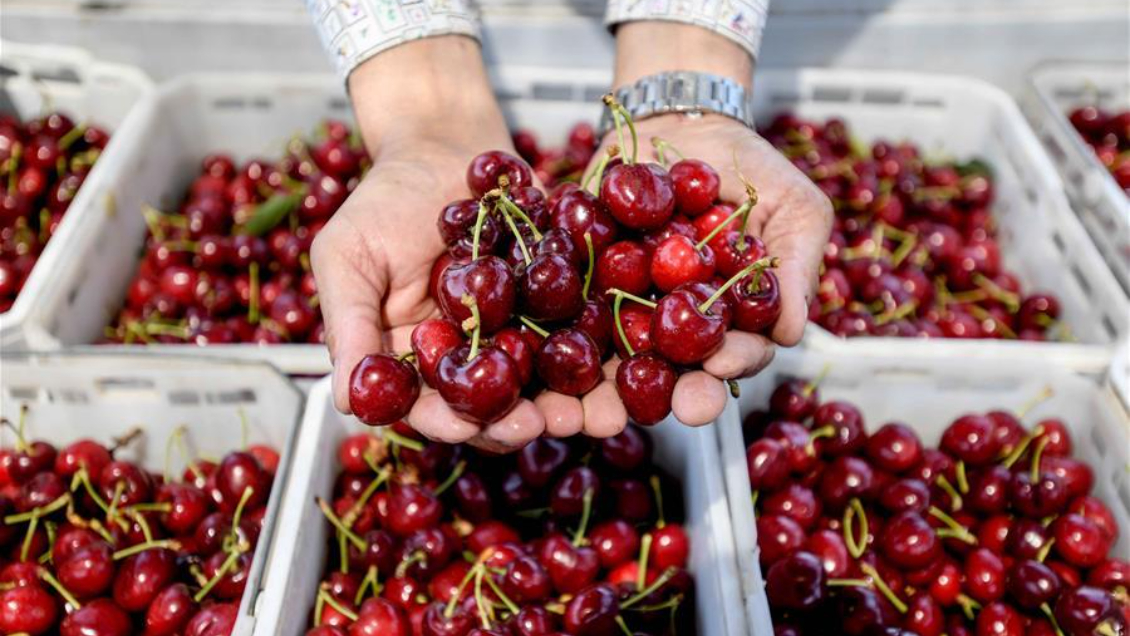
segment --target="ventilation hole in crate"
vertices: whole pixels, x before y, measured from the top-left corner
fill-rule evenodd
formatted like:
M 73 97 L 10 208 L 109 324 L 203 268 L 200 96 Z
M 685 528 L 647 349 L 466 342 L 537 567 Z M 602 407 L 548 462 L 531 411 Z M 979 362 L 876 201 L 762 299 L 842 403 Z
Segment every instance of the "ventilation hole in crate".
M 154 381 L 143 378 L 129 377 L 124 378 L 103 378 L 95 380 L 95 385 L 99 391 L 108 392 L 122 390 L 150 389 L 154 387 Z
M 273 99 L 266 97 L 259 97 L 257 98 L 253 98 L 250 102 L 250 107 L 261 110 L 270 110 L 273 105 Z
M 235 110 L 247 108 L 246 100 L 240 97 L 227 97 L 225 98 L 219 98 L 213 101 L 213 107 L 222 110 Z
M 837 102 L 839 103 L 852 101 L 852 93 L 851 89 L 828 86 L 815 86 L 812 91 L 812 100 L 818 102 Z
M 603 96 L 608 92 L 608 87 L 590 86 L 586 86 L 583 90 L 583 100 L 586 102 L 599 102 Z
M 240 390 L 220 392 L 214 393 L 209 395 L 209 402 L 220 404 L 244 404 L 257 402 L 256 393 L 250 389 L 240 389 Z
M 88 393 L 84 391 L 76 389 L 64 389 L 58 391 L 53 401 L 68 404 L 88 404 L 90 400 Z
M 37 70 L 32 72 L 32 79 L 36 81 L 44 81 L 76 84 L 81 83 L 81 78 L 72 68 L 60 68 L 49 70 Z
M 11 400 L 21 402 L 29 402 L 36 401 L 39 397 L 37 389 L 28 387 L 12 387 L 9 391 L 9 396 Z
M 861 102 L 872 104 L 883 104 L 890 105 L 903 103 L 906 99 L 906 92 L 896 89 L 867 89 L 862 92 Z
M 330 98 L 327 103 L 327 107 L 331 110 L 338 111 L 344 111 L 349 109 L 350 107 L 348 100 L 338 97 Z
M 781 108 L 791 108 L 800 102 L 800 96 L 795 93 L 781 93 L 777 94 L 773 94 L 770 98 L 770 102 L 774 107 Z
M 1078 268 L 1076 265 L 1072 265 L 1070 269 L 1074 278 L 1082 289 L 1085 295 L 1089 297 L 1092 295 L 1092 288 L 1086 278 Z
M 540 84 L 536 83 L 532 86 L 531 95 L 534 100 L 545 100 L 568 101 L 572 100 L 574 92 L 572 86 L 563 84 Z
M 169 404 L 176 405 L 196 405 L 201 404 L 203 400 L 198 392 L 185 390 L 175 390 L 169 392 L 168 397 Z

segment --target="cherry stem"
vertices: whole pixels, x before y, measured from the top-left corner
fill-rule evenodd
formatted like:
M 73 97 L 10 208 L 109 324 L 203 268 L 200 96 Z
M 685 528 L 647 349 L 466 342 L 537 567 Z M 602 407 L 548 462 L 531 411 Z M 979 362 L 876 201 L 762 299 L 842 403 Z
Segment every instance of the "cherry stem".
M 646 575 L 649 557 L 649 552 L 653 541 L 653 537 L 651 533 L 645 533 L 641 541 L 640 552 L 637 563 L 637 571 L 636 590 L 642 590 L 646 583 Z
M 959 460 L 956 464 L 956 474 L 957 486 L 960 493 L 964 495 L 969 493 L 970 489 L 966 472 L 966 467 L 963 460 Z
M 15 428 L 17 447 L 18 452 L 29 453 L 33 450 L 26 440 L 26 425 L 30 408 L 25 404 L 21 405 L 16 428 Z
M 36 517 L 45 517 L 64 507 L 71 501 L 71 497 L 69 493 L 65 493 L 44 506 L 22 513 L 5 516 L 3 519 L 4 525 L 12 525 L 31 520 Z
M 767 268 L 774 268 L 778 266 L 780 262 L 779 257 L 767 257 L 758 260 L 744 268 L 728 280 L 704 302 L 699 305 L 698 310 L 703 313 L 707 313 L 710 307 L 722 297 L 728 290 L 731 287 L 741 279 L 754 272 Z
M 495 582 L 492 577 L 485 577 L 486 582 L 491 589 L 502 602 L 510 613 L 516 615 L 521 610 L 500 588 Z
M 573 546 L 579 546 L 583 544 L 588 527 L 592 509 L 592 502 L 594 495 L 594 490 L 591 488 L 585 491 L 582 501 L 583 506 L 581 520 L 572 540 Z
M 497 202 L 505 208 L 504 213 L 508 212 L 516 216 L 530 229 L 535 241 L 540 241 L 543 236 L 528 215 L 516 204 L 504 194 L 500 194 Z
M 550 335 L 548 331 L 543 328 L 531 319 L 523 315 L 518 316 L 518 318 L 525 326 L 544 338 L 548 337 Z
M 525 263 L 529 265 L 532 260 L 531 254 L 519 229 L 514 220 L 512 215 L 508 214 L 504 212 L 502 215 L 506 223 L 514 236 L 522 254 Z
M 957 596 L 956 601 L 961 607 L 967 619 L 971 621 L 975 620 L 975 610 L 980 610 L 982 606 L 980 603 L 963 593 L 961 593 Z
M 1065 636 L 1057 621 L 1051 608 L 1047 603 L 1043 603 L 1040 607 L 1041 610 L 1046 616 L 1051 623 L 1055 632 L 1056 636 Z
M 590 232 L 585 232 L 584 237 L 587 250 L 587 267 L 582 290 L 582 297 L 587 300 L 595 266 L 595 257 L 593 244 Z
M 826 581 L 826 585 L 830 587 L 871 587 L 870 581 L 863 579 L 837 579 L 833 578 Z
M 666 153 L 669 150 L 681 160 L 686 158 L 676 147 L 669 142 L 657 136 L 650 138 L 651 145 L 655 148 L 657 157 L 662 166 L 667 167 L 668 163 Z
M 80 123 L 74 127 L 61 137 L 59 139 L 57 146 L 60 150 L 66 150 L 76 141 L 84 135 L 87 129 L 87 123 Z
M 868 520 L 862 505 L 858 498 L 852 498 L 844 512 L 843 521 L 843 530 L 845 543 L 851 556 L 858 559 L 865 553 L 870 537 Z M 858 525 L 860 529 L 858 542 L 852 531 L 853 521 L 855 517 L 859 519 Z
M 390 428 L 381 429 L 380 435 L 389 442 L 394 445 L 403 447 L 413 451 L 420 452 L 424 450 L 423 444 L 416 440 L 404 436 L 397 433 Z M 366 457 L 366 461 L 374 471 L 379 473 L 384 471 L 376 468 L 372 463 L 372 457 Z
M 915 234 L 911 233 L 907 233 L 909 237 L 900 242 L 899 246 L 892 255 L 892 264 L 897 268 L 914 249 L 917 245 L 917 238 Z
M 487 207 L 481 199 L 479 202 L 479 208 L 473 232 L 472 245 L 472 250 L 471 261 L 478 260 L 482 226 L 488 213 Z
M 323 514 L 338 531 L 342 532 L 347 539 L 359 550 L 364 551 L 367 547 L 366 542 L 360 537 L 351 531 L 334 512 L 326 501 L 319 497 L 315 500 L 319 508 Z
M 760 490 L 753 490 L 750 498 L 751 507 L 756 514 L 757 510 L 757 506 L 759 501 L 760 495 Z
M 379 582 L 379 573 L 378 569 L 375 565 L 371 565 L 368 569 L 366 574 L 354 598 L 354 605 L 360 606 L 361 603 L 365 596 L 365 591 L 371 587 L 375 596 L 379 593 L 380 589 Z
M 1033 484 L 1035 484 L 1039 481 L 1042 456 L 1046 447 L 1051 441 L 1049 437 L 1041 435 L 1037 441 L 1035 449 L 1032 456 L 1030 472 L 1030 477 Z
M 38 526 L 39 515 L 34 515 L 31 519 L 22 541 L 19 556 L 21 562 L 28 560 L 32 541 Z
M 1045 561 L 1056 541 L 1055 537 L 1051 537 L 1039 550 L 1036 555 L 1036 560 L 1041 563 L 1045 562 Z
M 248 316 L 248 322 L 254 325 L 258 323 L 260 319 L 260 274 L 258 262 L 252 262 L 249 266 L 249 293 Z
M 620 605 L 620 609 L 627 609 L 649 596 L 668 582 L 673 577 L 676 572 L 676 568 L 669 567 L 654 581 L 644 589 L 638 592 Z
M 244 509 L 251 496 L 254 494 L 254 488 L 248 485 L 243 491 L 240 499 L 234 512 L 231 523 L 231 538 L 233 542 L 238 541 L 238 531 Z
M 379 472 L 376 477 L 368 484 L 362 494 L 354 503 L 342 518 L 343 523 L 351 529 L 357 518 L 368 501 L 372 496 L 390 477 L 391 471 L 386 469 Z
M 831 364 L 825 364 L 819 374 L 812 380 L 807 383 L 803 389 L 802 392 L 805 397 L 809 397 L 827 377 L 831 370 L 832 366 Z
M 482 584 L 486 567 L 480 567 L 474 578 L 474 596 L 476 609 L 479 614 L 481 624 L 484 629 L 490 629 L 492 626 L 487 610 L 486 612 L 487 607 L 482 594 Z
M 585 178 L 581 186 L 582 190 L 589 192 L 595 196 L 599 194 L 603 176 L 608 164 L 613 158 L 621 153 L 621 147 L 614 144 L 608 147 L 605 154 L 598 163 L 596 169 Z M 591 192 L 589 189 L 590 184 L 595 180 L 595 187 Z
M 748 200 L 738 208 L 725 219 L 717 225 L 695 245 L 695 249 L 700 251 L 735 220 L 740 217 L 744 217 L 752 207 L 752 202 Z M 743 224 L 737 229 L 744 235 L 745 225 Z
M 1011 469 L 1014 464 L 1021 458 L 1030 446 L 1033 439 L 1042 433 L 1042 428 L 1038 427 L 1036 431 L 1031 435 L 1025 435 L 1013 450 L 1003 459 L 1002 464 L 1005 468 Z
M 619 337 L 624 348 L 629 357 L 635 356 L 635 352 L 628 340 L 622 324 L 620 312 L 621 305 L 624 298 L 623 294 L 616 294 L 613 303 L 613 313 L 614 321 Z
M 80 609 L 82 605 L 75 597 L 57 578 L 44 568 L 39 568 L 37 571 L 39 578 L 45 582 L 55 590 L 66 602 L 74 610 Z
M 1003 288 L 995 282 L 982 274 L 978 273 L 974 273 L 972 278 L 974 283 L 979 287 L 984 290 L 993 298 L 1006 305 L 1010 312 L 1014 313 L 1018 310 L 1020 303 L 1020 299 L 1018 295 Z
M 657 307 L 657 303 L 616 288 L 609 288 L 605 293 L 623 297 L 627 299 L 647 307 L 654 309 Z
M 109 509 L 106 513 L 107 519 L 112 519 L 116 517 L 118 513 L 118 505 L 125 488 L 125 481 L 117 481 L 114 486 L 114 490 L 110 499 Z
M 883 579 L 877 570 L 868 563 L 864 562 L 859 564 L 860 569 L 871 578 L 877 588 L 900 613 L 904 614 L 908 612 L 908 606 L 894 592 Z
M 928 509 L 929 514 L 942 522 L 947 528 L 953 532 L 953 538 L 960 540 L 971 545 L 977 545 L 977 540 L 966 527 L 962 525 L 951 516 L 935 506 L 931 505 Z
M 617 101 L 612 93 L 608 93 L 603 97 L 603 101 L 610 111 L 617 134 L 618 139 L 621 147 L 626 147 L 625 139 L 622 126 L 625 122 L 629 127 L 631 132 L 633 147 L 631 159 L 625 158 L 625 163 L 630 164 L 636 162 L 638 147 L 638 140 L 635 129 L 630 117 L 625 109 Z
M 1108 620 L 1101 623 L 1094 628 L 1094 632 L 1099 636 L 1120 636 L 1121 632 L 1111 625 L 1108 618 Z
M 1049 399 L 1054 395 L 1054 390 L 1050 385 L 1044 387 L 1038 394 L 1034 396 L 1027 402 L 1020 407 L 1015 413 L 1016 419 L 1022 419 L 1033 409 L 1040 404 Z
M 427 556 L 424 552 L 418 550 L 403 558 L 398 565 L 394 573 L 395 577 L 399 578 L 403 578 L 406 574 L 409 567 L 416 563 L 422 562 L 426 560 Z
M 319 591 L 319 598 L 343 616 L 353 622 L 357 621 L 359 617 L 358 614 L 340 604 L 328 591 L 323 589 Z M 198 598 L 196 602 L 200 602 Z
M 474 325 L 471 337 L 471 344 L 467 360 L 471 362 L 478 354 L 481 337 L 481 319 L 478 307 L 474 297 L 468 294 L 464 294 L 461 300 L 464 305 L 470 309 L 471 313 L 471 320 Z
M 480 557 L 475 564 L 466 574 L 460 583 L 456 591 L 452 596 L 444 610 L 444 616 L 449 619 L 453 615 L 455 608 L 459 602 L 466 587 L 482 568 L 482 561 Z
M 340 531 L 335 531 L 338 544 L 339 554 L 339 571 L 343 574 L 349 574 L 348 540 L 344 534 Z
M 657 518 L 656 529 L 663 529 L 666 525 L 664 510 L 661 483 L 660 479 L 658 475 L 652 475 L 649 479 L 649 483 L 653 491 L 656 503 L 657 513 Z
M 934 482 L 938 486 L 951 497 L 951 501 L 950 506 L 952 511 L 956 512 L 962 509 L 963 505 L 963 499 L 958 491 L 952 484 L 945 475 L 939 473 Z
M 134 520 L 142 531 L 143 537 L 145 542 L 148 543 L 153 541 L 153 537 L 151 529 L 144 515 L 140 512 L 131 509 L 127 509 L 123 513 Z
M 10 171 L 8 175 L 7 186 L 7 192 L 10 194 L 14 193 L 17 188 L 17 170 L 22 153 L 22 145 L 17 142 L 12 148 L 12 152 L 7 163 Z
M 164 549 L 175 550 L 179 549 L 180 545 L 176 540 L 156 540 L 134 545 L 115 552 L 112 554 L 112 560 L 121 560 L 140 553 L 153 549 Z
M 439 485 L 434 489 L 433 494 L 438 497 L 449 488 L 462 476 L 466 469 L 467 465 L 466 460 L 460 460 L 456 465 L 450 475 Z

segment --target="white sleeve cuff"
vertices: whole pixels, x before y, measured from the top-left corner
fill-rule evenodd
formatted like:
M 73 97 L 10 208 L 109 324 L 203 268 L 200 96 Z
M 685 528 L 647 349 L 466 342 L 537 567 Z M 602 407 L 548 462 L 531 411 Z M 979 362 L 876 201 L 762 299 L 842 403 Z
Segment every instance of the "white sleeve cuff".
M 458 34 L 480 39 L 480 31 L 477 13 L 469 0 L 306 0 L 306 6 L 316 26 L 324 48 L 331 56 L 336 69 L 343 79 L 348 77 L 352 70 L 369 58 L 392 47 L 414 40 L 441 35 Z
M 769 0 L 608 0 L 605 22 L 610 28 L 623 22 L 653 20 L 680 22 L 703 27 L 728 38 L 740 45 L 752 56 L 757 56 L 768 11 Z

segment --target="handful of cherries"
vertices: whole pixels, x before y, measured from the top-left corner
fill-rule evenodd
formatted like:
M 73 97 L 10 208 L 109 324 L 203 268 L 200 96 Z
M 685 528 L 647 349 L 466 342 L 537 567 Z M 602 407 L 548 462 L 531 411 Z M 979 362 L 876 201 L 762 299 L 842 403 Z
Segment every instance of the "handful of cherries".
M 962 415 L 945 428 L 937 449 L 926 447 L 910 427 L 893 421 L 868 434 L 861 411 L 845 400 L 820 401 L 816 384 L 793 379 L 776 387 L 766 412 L 754 412 L 744 421 L 749 475 L 753 487 L 760 556 L 778 636 L 817 634 L 929 636 L 1120 636 L 1130 635 L 1130 563 L 1109 554 L 1120 532 L 1110 508 L 1089 494 L 1095 477 L 1089 465 L 1072 458 L 1072 439 L 1062 419 L 1046 418 L 1029 431 L 1020 422 L 1033 403 L 1018 412 L 1000 410 Z
M 149 207 L 142 211 L 149 226 L 145 252 L 120 313 L 105 335 L 107 342 L 139 344 L 321 343 L 323 330 L 314 277 L 310 270 L 309 249 L 315 236 L 355 188 L 370 163 L 364 148 L 346 123 L 328 119 L 314 140 L 290 139 L 284 156 L 274 162 L 254 158 L 238 168 L 231 157 L 220 153 L 203 158 L 200 174 L 193 180 L 177 212 L 163 212 Z
M 1092 148 L 1102 164 L 1108 169 L 1120 187 L 1130 197 L 1130 110 L 1123 110 L 1112 114 L 1093 106 L 1085 106 L 1073 110 L 1068 117 L 1072 125 Z
M 519 156 L 531 166 L 535 177 L 548 188 L 553 188 L 564 182 L 579 182 L 583 178 L 585 170 L 594 155 L 597 148 L 596 132 L 590 124 L 584 121 L 574 125 L 569 132 L 565 145 L 561 148 L 548 148 L 540 146 L 534 132 L 527 130 L 518 130 L 512 134 L 512 141 Z
M 0 115 L 0 243 L 0 314 L 10 309 L 46 244 L 52 237 L 75 195 L 109 140 L 109 135 L 101 128 L 85 123 L 76 125 L 71 118 L 60 112 L 53 112 L 42 117 L 24 122 L 10 115 Z
M 228 636 L 234 627 L 280 455 L 268 446 L 256 445 L 226 455 L 217 463 L 201 459 L 192 460 L 182 475 L 164 474 L 154 474 L 133 463 L 116 459 L 113 454 L 141 433 L 136 430 L 109 447 L 85 438 L 58 450 L 45 441 L 27 442 L 24 436 L 25 411 L 18 426 L 3 422 L 17 431 L 15 448 L 0 448 L 0 631 L 5 634 L 81 636 Z M 169 448 L 182 444 L 179 429 L 170 441 Z
M 481 424 L 496 421 L 512 410 L 522 394 L 546 389 L 575 397 L 588 393 L 605 377 L 601 364 L 615 352 L 623 360 L 616 373 L 616 387 L 632 421 L 652 425 L 667 416 L 679 371 L 697 366 L 721 347 L 728 328 L 759 333 L 771 329 L 782 310 L 774 264 L 761 241 L 744 230 L 757 193 L 748 185 L 748 200 L 737 207 L 718 201 L 720 178 L 715 170 L 700 160 L 682 159 L 669 166 L 637 162 L 638 139 L 625 109 L 607 96 L 622 141 L 624 126 L 631 132 L 632 152 L 613 146 L 583 184 L 563 183 L 548 198 L 534 185 L 532 171 L 523 160 L 500 151 L 488 151 L 472 159 L 466 179 L 472 198 L 452 202 L 439 213 L 438 228 L 448 250 L 434 265 L 429 288 L 443 315 L 423 321 L 411 335 L 412 351 L 403 355 L 375 354 L 363 358 L 351 373 L 350 402 L 354 415 L 372 426 L 403 420 L 419 394 L 420 376 L 462 417 Z M 663 157 L 667 148 L 661 140 L 653 140 Z
M 1060 322 L 1060 303 L 1053 294 L 1025 292 L 1016 276 L 1003 267 L 992 210 L 994 188 L 990 168 L 976 159 L 966 163 L 924 161 L 914 144 L 877 141 L 869 149 L 854 142 L 847 124 L 833 117 L 822 124 L 784 113 L 773 120 L 762 133 L 830 197 L 836 213 L 832 235 L 827 247 L 818 292 L 810 308 L 810 320 L 841 337 L 865 336 L 1042 340 L 1070 338 L 1065 325 Z
M 655 636 L 693 629 L 692 579 L 685 570 L 690 542 L 681 525 L 664 517 L 678 493 L 651 462 L 651 442 L 643 429 L 631 426 L 617 436 L 598 441 L 585 438 L 536 440 L 512 457 L 482 455 L 469 446 L 423 442 L 403 423 L 373 433 L 347 436 L 337 451 L 342 470 L 335 483 L 333 502 L 318 501 L 333 529 L 326 575 L 318 590 L 309 636 L 607 636 L 625 633 Z

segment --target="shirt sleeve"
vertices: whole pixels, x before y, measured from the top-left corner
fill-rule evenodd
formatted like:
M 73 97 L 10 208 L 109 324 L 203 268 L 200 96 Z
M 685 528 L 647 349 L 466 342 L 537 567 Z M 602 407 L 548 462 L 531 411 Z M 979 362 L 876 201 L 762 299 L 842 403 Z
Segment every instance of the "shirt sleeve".
M 672 21 L 701 26 L 735 41 L 753 56 L 757 56 L 768 11 L 769 0 L 608 0 L 605 22 L 611 29 L 622 22 L 650 20 Z
M 305 0 L 308 11 L 315 24 L 324 48 L 330 55 L 339 74 L 345 79 L 360 64 L 376 54 L 409 41 L 440 35 L 459 34 L 479 39 L 480 33 L 478 16 L 471 0 Z

